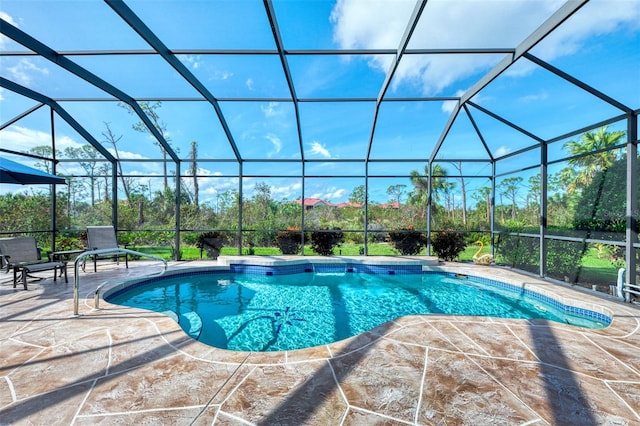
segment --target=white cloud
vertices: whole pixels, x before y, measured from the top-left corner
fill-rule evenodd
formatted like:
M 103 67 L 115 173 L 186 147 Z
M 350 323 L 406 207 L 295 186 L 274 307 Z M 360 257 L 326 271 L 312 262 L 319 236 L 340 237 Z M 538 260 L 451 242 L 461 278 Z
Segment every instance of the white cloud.
M 556 29 L 530 52 L 546 61 L 550 62 L 557 58 L 574 54 L 582 49 L 589 48 L 589 41 L 591 37 L 605 34 L 620 30 L 623 26 L 634 32 L 640 30 L 640 2 L 623 0 L 602 0 L 595 2 L 590 2 L 575 14 L 563 25 Z M 532 72 L 536 67 L 532 62 L 521 60 L 510 67 L 505 74 L 514 77 L 524 76 Z
M 217 70 L 212 73 L 211 79 L 216 80 L 226 80 L 230 79 L 234 75 L 232 72 L 228 71 Z
M 369 48 L 397 48 L 408 19 L 411 14 L 414 2 L 406 1 L 398 1 L 394 2 L 374 0 L 338 0 L 329 18 L 334 25 L 334 41 L 342 47 L 348 49 L 352 49 L 364 47 Z
M 516 47 L 563 4 L 564 0 L 540 0 L 519 2 L 499 1 L 464 1 L 430 0 L 410 41 L 409 48 Z M 338 0 L 331 14 L 331 21 L 334 25 L 334 41 L 342 48 L 398 48 L 407 21 L 414 7 L 414 2 L 383 0 Z M 548 60 L 559 56 L 571 54 L 584 46 L 589 37 L 618 29 L 622 24 L 640 28 L 640 1 L 610 0 L 589 3 L 571 19 L 543 41 L 540 56 Z M 400 85 L 409 84 L 417 87 L 426 95 L 437 95 L 454 83 L 491 68 L 500 58 L 493 55 L 468 55 L 404 55 L 396 73 L 392 89 L 397 89 Z M 393 58 L 372 56 L 370 65 L 386 72 Z M 510 68 L 510 75 L 515 76 L 530 72 L 525 60 L 525 64 Z M 443 110 L 449 109 L 451 105 L 444 105 Z
M 216 175 L 210 171 L 210 170 L 199 167 L 198 166 L 196 172 L 198 176 L 211 176 Z
M 300 197 L 302 185 L 300 182 L 297 182 L 289 185 L 279 186 L 270 186 L 272 197 L 273 199 L 280 200 L 286 199 L 288 200 L 292 200 Z
M 415 55 L 405 55 L 398 68 L 391 89 L 396 89 L 402 84 L 410 84 L 419 88 L 423 95 L 439 95 L 448 87 L 454 83 L 469 77 L 480 72 L 485 72 L 492 68 L 497 62 L 495 56 L 491 55 L 433 55 L 428 57 Z
M 318 198 L 327 201 L 331 201 L 335 202 L 338 200 L 343 199 L 348 195 L 348 191 L 343 188 L 338 188 L 334 186 L 329 187 L 316 189 L 315 192 L 306 195 L 307 198 Z
M 448 113 L 452 113 L 457 103 L 457 101 L 444 101 L 441 108 L 443 112 Z M 480 105 L 490 99 L 492 98 L 488 96 L 484 96 L 480 93 L 473 96 L 471 100 L 475 103 Z M 454 96 L 460 97 L 466 93 L 466 89 L 464 90 L 458 90 Z
M 0 10 L 0 18 L 6 21 L 12 25 L 17 27 L 18 26 L 16 22 L 13 18 L 12 16 L 5 12 Z
M 147 159 L 148 157 L 135 153 L 128 151 L 118 150 L 118 155 L 120 159 L 127 160 L 136 160 Z M 116 151 L 112 148 L 108 148 L 107 150 L 114 156 L 116 156 Z
M 568 20 L 566 24 L 558 28 L 533 50 L 536 55 L 547 61 L 560 57 L 573 54 L 585 47 L 587 40 L 594 35 L 602 35 L 618 31 L 624 27 L 633 31 L 640 31 L 640 2 L 633 0 L 601 0 L 590 2 Z
M 267 118 L 268 117 L 272 117 L 282 115 L 282 110 L 278 108 L 280 104 L 277 102 L 269 102 L 267 106 L 261 105 L 261 110 Z
M 451 113 L 454 111 L 456 106 L 458 105 L 458 101 L 444 101 L 441 108 L 443 112 L 447 113 Z M 466 91 L 458 90 L 455 94 L 455 96 L 462 96 L 465 92 Z
M 178 55 L 178 58 L 184 63 L 188 66 L 189 66 L 193 69 L 198 69 L 200 65 L 200 56 L 198 55 Z
M 28 151 L 37 146 L 51 146 L 51 135 L 48 133 L 19 126 L 14 125 L 0 133 L 0 139 L 4 145 L 13 146 L 19 146 L 23 152 Z M 86 144 L 80 143 L 68 136 L 59 136 L 56 137 L 56 151 L 61 152 L 68 148 L 80 148 Z M 118 154 L 121 159 L 148 159 L 145 156 L 127 151 L 119 150 Z M 115 149 L 109 148 L 106 150 L 115 156 Z
M 315 141 L 311 143 L 311 147 L 309 151 L 306 151 L 309 153 L 313 155 L 318 155 L 327 158 L 331 158 L 331 155 L 324 145 L 316 141 Z
M 246 87 L 250 90 L 253 91 L 254 89 L 254 82 L 252 78 L 248 78 L 245 82 Z
M 282 148 L 282 141 L 276 135 L 272 134 L 268 134 L 264 137 L 272 143 L 274 150 L 267 154 L 270 158 L 272 154 L 276 154 L 280 152 Z
M 343 188 L 338 188 L 332 187 L 327 189 L 326 191 L 322 196 L 318 197 L 327 200 L 334 200 L 339 199 L 345 196 L 347 192 L 347 190 Z
M 510 147 L 505 146 L 500 146 L 493 154 L 494 158 L 496 157 L 500 157 L 508 154 L 513 151 L 512 150 Z
M 462 47 L 513 47 L 520 42 L 563 2 L 557 0 L 549 0 L 530 2 L 515 2 L 493 1 L 488 2 L 431 0 L 427 5 L 409 44 L 409 48 Z M 397 48 L 409 17 L 413 10 L 414 2 L 373 1 L 363 0 L 339 0 L 332 13 L 332 21 L 335 25 L 333 38 L 342 48 Z M 425 95 L 436 95 L 453 83 L 490 68 L 497 62 L 494 55 L 404 55 L 393 82 L 395 88 L 402 84 L 410 84 L 420 87 Z M 372 57 L 372 63 L 381 70 L 387 70 L 392 57 Z M 457 27 L 465 30 L 456 31 Z
M 45 76 L 49 74 L 49 70 L 45 68 L 38 67 L 33 61 L 28 58 L 21 58 L 15 65 L 6 67 L 5 68 L 11 76 L 13 80 L 17 81 L 23 85 L 30 85 L 33 80 L 34 74 L 44 75 Z
M 56 149 L 59 150 L 63 150 L 67 148 L 68 147 L 76 148 L 80 147 L 85 144 L 76 141 L 70 137 L 68 136 L 58 136 L 56 139 Z
M 11 16 L 5 12 L 0 10 L 0 18 L 12 25 L 16 27 L 18 27 L 17 23 L 15 21 L 12 16 Z M 0 49 L 3 49 L 8 43 L 9 39 L 3 35 L 0 35 Z
M 44 145 L 51 146 L 51 135 L 52 134 L 16 125 L 13 125 L 0 132 L 0 138 L 2 145 L 12 147 L 19 147 L 20 150 L 26 152 L 35 147 Z M 56 140 L 56 149 L 61 151 L 68 147 L 79 148 L 81 144 L 66 136 L 58 136 Z
M 201 198 L 201 202 L 211 202 L 215 205 L 217 196 L 227 191 L 238 191 L 238 178 L 220 178 L 218 179 L 199 179 L 198 183 L 199 185 L 199 193 Z M 222 172 L 214 172 L 212 176 L 221 176 Z
M 532 94 L 521 97 L 518 100 L 523 103 L 529 103 L 536 102 L 538 101 L 547 99 L 550 95 L 545 91 L 543 90 L 536 94 Z
M 455 109 L 458 104 L 458 101 L 444 101 L 441 108 L 443 112 L 448 113 L 452 113 Z

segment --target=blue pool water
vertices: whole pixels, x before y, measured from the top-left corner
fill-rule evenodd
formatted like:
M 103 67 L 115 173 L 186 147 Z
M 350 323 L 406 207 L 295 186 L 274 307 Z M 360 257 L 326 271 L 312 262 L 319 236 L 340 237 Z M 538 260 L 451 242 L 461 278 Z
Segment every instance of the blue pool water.
M 388 321 L 402 316 L 416 314 L 437 314 L 483 316 L 506 318 L 543 319 L 596 329 L 608 325 L 605 320 L 599 321 L 587 316 L 565 312 L 564 305 L 555 306 L 521 291 L 513 291 L 478 280 L 447 274 L 435 274 L 383 275 L 359 273 L 303 273 L 273 276 L 231 273 L 220 273 L 183 275 L 155 280 L 115 292 L 106 299 L 111 303 L 141 308 L 164 313 L 174 318 L 188 334 L 206 344 L 225 349 L 243 351 L 277 351 L 299 349 L 333 342 L 362 333 Z

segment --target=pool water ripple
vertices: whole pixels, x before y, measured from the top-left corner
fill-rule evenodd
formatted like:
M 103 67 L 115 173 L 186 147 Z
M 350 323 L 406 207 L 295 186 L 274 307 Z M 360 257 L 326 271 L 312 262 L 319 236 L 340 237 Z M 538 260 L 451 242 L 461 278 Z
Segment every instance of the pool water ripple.
M 595 329 L 606 325 L 592 319 L 570 314 L 556 307 L 518 292 L 446 274 L 432 274 L 389 275 L 356 273 L 303 273 L 273 276 L 265 276 L 237 273 L 184 275 L 158 280 L 153 280 L 108 297 L 108 302 L 166 313 L 173 317 L 190 336 L 202 342 L 219 348 L 242 351 L 278 351 L 298 349 L 335 342 L 370 330 L 381 324 L 402 316 L 420 314 L 439 314 L 551 320 Z

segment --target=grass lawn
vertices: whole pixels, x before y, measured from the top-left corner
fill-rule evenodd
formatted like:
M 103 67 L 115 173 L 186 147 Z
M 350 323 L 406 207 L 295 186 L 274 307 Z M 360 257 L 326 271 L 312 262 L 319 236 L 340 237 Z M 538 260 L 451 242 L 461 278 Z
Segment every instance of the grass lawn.
M 618 269 L 607 259 L 598 258 L 596 249 L 591 249 L 582 260 L 582 267 L 579 278 L 581 284 L 598 284 L 604 286 L 616 283 Z M 164 246 L 153 247 L 149 246 L 131 247 L 134 250 L 158 256 L 168 260 L 172 258 L 172 247 Z M 393 256 L 399 254 L 391 245 L 384 243 L 368 244 L 369 256 Z M 346 243 L 333 251 L 337 255 L 345 255 L 350 256 L 359 255 L 362 245 Z M 182 260 L 195 260 L 200 259 L 200 249 L 192 246 L 182 246 Z M 274 247 L 254 247 L 254 255 L 262 256 L 281 255 L 280 249 Z M 459 256 L 459 261 L 466 262 L 471 262 L 479 247 L 475 245 L 469 245 Z M 220 255 L 238 255 L 237 247 L 223 247 Z M 304 255 L 315 255 L 309 246 L 305 246 Z M 481 254 L 490 253 L 489 249 L 485 247 Z M 242 254 L 249 254 L 246 247 Z M 421 255 L 426 255 L 426 251 L 422 251 Z M 202 257 L 206 259 L 206 253 L 203 253 Z

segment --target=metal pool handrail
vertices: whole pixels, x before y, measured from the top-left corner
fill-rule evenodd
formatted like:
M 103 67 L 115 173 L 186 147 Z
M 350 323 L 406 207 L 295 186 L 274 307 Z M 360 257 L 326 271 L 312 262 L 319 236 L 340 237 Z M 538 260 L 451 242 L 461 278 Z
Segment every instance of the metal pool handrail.
M 167 260 L 158 256 L 123 248 L 112 248 L 108 249 L 104 249 L 88 251 L 84 252 L 77 257 L 74 262 L 74 315 L 78 317 L 79 307 L 79 276 L 78 269 L 80 262 L 87 257 L 95 255 L 116 254 L 124 253 L 142 257 L 146 257 L 158 260 L 164 263 L 164 270 L 159 274 L 161 275 L 167 270 L 168 266 Z M 99 292 L 103 285 L 100 285 L 96 290 L 95 298 L 96 308 L 98 307 L 97 301 L 99 297 Z

